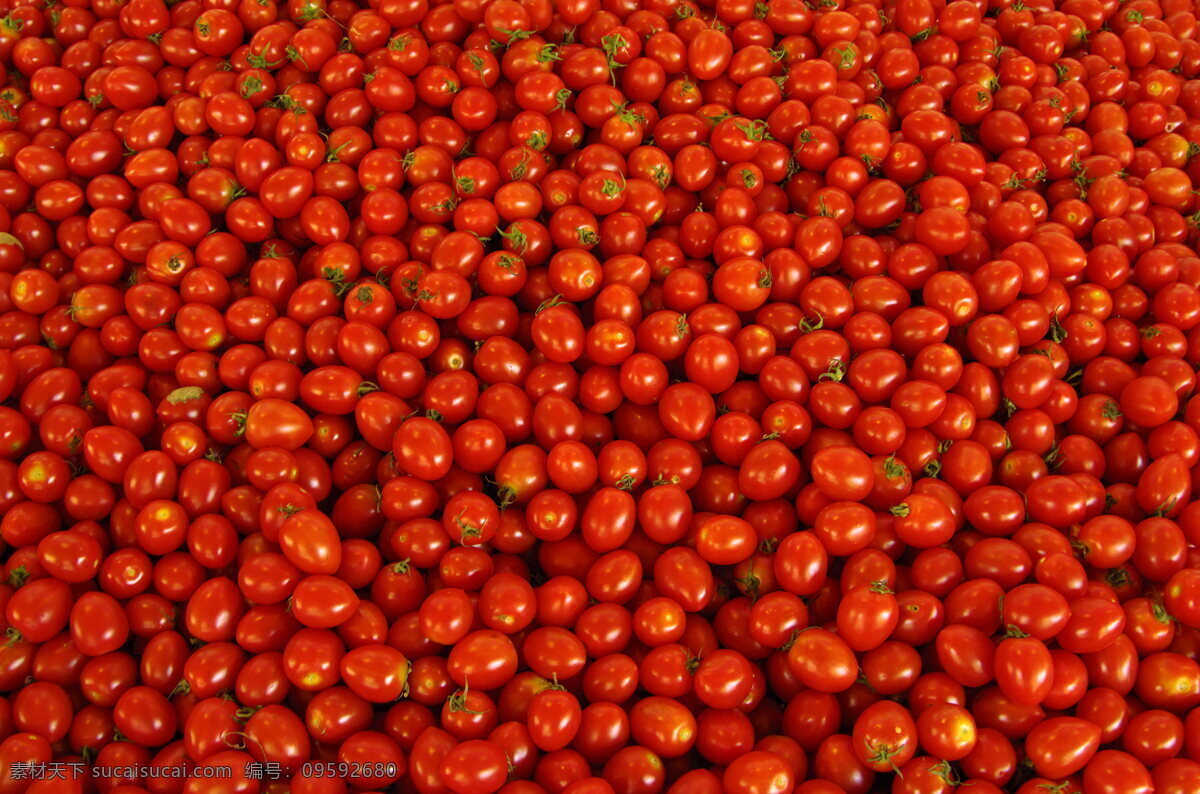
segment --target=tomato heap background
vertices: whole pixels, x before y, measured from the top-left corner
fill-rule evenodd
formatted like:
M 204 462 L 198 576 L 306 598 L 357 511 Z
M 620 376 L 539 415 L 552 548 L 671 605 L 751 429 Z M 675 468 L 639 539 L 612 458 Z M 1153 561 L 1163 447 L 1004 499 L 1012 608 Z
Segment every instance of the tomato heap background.
M 1199 345 L 1200 11 L 1188 0 L 819 0 L 451 0 L 0 0 L 0 620 L 0 794 L 338 794 L 379 791 L 532 794 L 950 794 L 1195 794 L 1200 788 L 1200 399 L 1195 393 Z M 75 777 L 72 764 L 126 772 Z

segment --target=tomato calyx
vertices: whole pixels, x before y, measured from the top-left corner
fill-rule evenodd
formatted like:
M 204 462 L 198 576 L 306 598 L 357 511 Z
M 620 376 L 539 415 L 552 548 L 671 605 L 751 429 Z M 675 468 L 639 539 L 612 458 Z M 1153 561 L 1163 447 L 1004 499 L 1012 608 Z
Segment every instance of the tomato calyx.
M 744 595 L 754 601 L 758 599 L 761 583 L 761 579 L 750 570 L 745 576 L 733 579 L 740 587 Z
M 615 111 L 616 117 L 627 124 L 632 127 L 645 124 L 646 118 L 640 114 L 630 109 L 627 103 L 619 103 L 613 102 L 612 105 Z
M 260 710 L 263 706 L 244 706 L 237 709 L 234 715 L 234 719 L 240 723 L 244 724 Z
M 1077 168 L 1076 175 L 1073 180 L 1079 190 L 1081 199 L 1086 199 L 1087 195 L 1088 189 L 1095 179 L 1088 176 L 1086 171 L 1078 161 L 1072 161 L 1072 167 Z
M 849 70 L 854 66 L 857 56 L 854 50 L 849 46 L 842 48 L 833 48 L 830 52 L 837 60 L 834 67 L 840 70 Z
M 890 508 L 889 511 L 893 516 L 900 517 L 907 517 L 910 513 L 910 508 L 907 503 L 901 503 Z
M 266 754 L 260 741 L 255 737 L 243 731 L 228 731 L 221 736 L 221 743 L 231 750 L 246 750 L 249 743 L 253 743 L 265 758 Z M 241 724 L 245 724 L 261 706 L 251 709 L 239 709 L 235 714 L 234 719 Z M 240 715 L 247 710 L 251 712 L 243 719 Z
M 1061 323 L 1058 318 L 1058 308 L 1050 314 L 1050 339 L 1056 343 L 1061 343 L 1069 336 L 1069 332 Z
M 820 312 L 815 313 L 815 320 L 805 317 L 800 320 L 798 324 L 798 328 L 801 333 L 805 334 L 813 331 L 820 330 L 824 327 L 824 318 Z
M 620 175 L 622 181 L 619 183 L 614 180 L 606 178 L 601 190 L 602 194 L 609 197 L 613 197 L 621 194 L 626 189 L 626 183 L 624 175 Z
M 821 373 L 818 377 L 818 382 L 841 382 L 845 376 L 846 372 L 846 367 L 843 361 L 839 357 L 831 360 L 825 372 Z
M 473 710 L 467 705 L 467 697 L 469 690 L 469 683 L 450 695 L 447 701 L 449 711 L 453 713 L 465 713 L 475 715 L 479 715 L 485 712 Z
M 868 758 L 868 766 L 878 766 L 885 765 L 890 767 L 898 776 L 903 777 L 901 771 L 892 759 L 900 754 L 900 750 L 890 745 L 884 744 L 877 744 L 875 745 L 867 744 L 867 750 L 872 753 Z
M 869 584 L 869 592 L 876 594 L 887 595 L 893 595 L 895 592 L 885 580 L 875 580 Z
M 614 485 L 618 490 L 627 491 L 632 491 L 637 482 L 636 478 L 631 474 L 627 473 L 615 481 Z
M 566 302 L 562 294 L 556 294 L 553 296 L 545 300 L 539 305 L 535 311 L 535 316 L 547 310 L 566 303 Z
M 30 577 L 30 573 L 26 566 L 22 565 L 12 569 L 6 579 L 6 583 L 13 588 L 18 588 L 25 584 Z
M 5 647 L 12 647 L 22 642 L 23 641 L 23 637 L 20 631 L 13 627 L 8 627 L 5 632 L 6 641 L 5 643 Z
M 760 119 L 756 119 L 747 123 L 739 122 L 735 124 L 736 128 L 742 132 L 748 141 L 755 141 L 771 140 L 773 139 L 768 130 L 767 121 Z
M 625 65 L 617 60 L 617 55 L 618 51 L 627 48 L 629 44 L 620 33 L 611 33 L 601 38 L 601 48 L 605 55 L 612 80 L 616 83 L 616 70 Z
M 662 165 L 656 165 L 652 167 L 651 172 L 655 182 L 660 190 L 665 190 L 670 182 L 671 176 L 666 167 Z
M 1019 174 L 1015 173 L 1000 188 L 1014 191 L 1023 189 L 1031 186 L 1037 182 L 1036 177 L 1022 178 Z
M 524 253 L 527 249 L 528 245 L 528 241 L 526 236 L 515 223 L 510 226 L 510 231 L 506 232 L 497 227 L 498 234 L 512 245 L 514 250 L 518 253 Z
M 515 503 L 516 497 L 516 491 L 510 486 L 499 486 L 497 490 L 497 495 L 499 498 L 498 507 L 502 510 Z
M 340 162 L 340 153 L 350 145 L 351 141 L 348 140 L 330 149 L 325 156 L 325 162 L 330 163 L 336 163 Z
M 499 256 L 497 260 L 497 264 L 506 271 L 511 273 L 516 271 L 517 266 L 522 263 L 520 259 L 510 254 L 504 253 Z
M 304 22 L 313 21 L 325 15 L 324 9 L 317 5 L 312 3 L 308 3 L 303 6 L 297 15 L 297 19 Z
M 482 528 L 476 525 L 470 524 L 464 521 L 462 517 L 466 511 L 465 509 L 457 515 L 454 520 L 460 530 L 460 542 L 465 546 L 468 539 L 478 539 L 482 537 Z
M 372 303 L 375 298 L 374 290 L 367 286 L 364 285 L 359 287 L 355 292 L 354 297 L 360 306 L 366 306 Z
M 1105 577 L 1105 581 L 1115 589 L 1127 586 L 1133 582 L 1128 571 L 1124 566 L 1110 570 Z
M 269 71 L 274 69 L 283 64 L 286 59 L 281 57 L 278 61 L 270 62 L 262 54 L 251 54 L 247 56 L 247 62 L 251 67 Z
M 1178 502 L 1178 497 L 1171 497 L 1158 505 L 1158 506 L 1152 514 L 1153 517 L 1165 517 L 1173 512 Z
M 536 32 L 532 30 L 517 29 L 511 30 L 500 28 L 496 28 L 497 32 L 504 34 L 508 37 L 506 41 L 502 42 L 507 48 L 518 41 L 530 38 Z
M 353 282 L 347 281 L 345 271 L 339 268 L 333 267 L 324 267 L 322 270 L 322 276 L 333 287 L 334 293 L 337 297 L 342 297 L 354 286 Z
M 302 508 L 290 503 L 276 507 L 276 511 L 282 513 L 287 517 L 289 517 L 294 514 L 303 510 Z
M 910 38 L 913 43 L 919 43 L 924 41 L 936 33 L 937 33 L 937 26 L 930 26 L 919 31 Z
M 167 699 L 177 696 L 175 695 L 185 695 L 191 693 L 191 687 L 186 678 L 181 678 L 172 689 Z
M 1153 617 L 1163 625 L 1169 625 L 1177 621 L 1166 609 L 1161 600 L 1161 595 L 1155 594 L 1148 599 Z
M 1015 625 L 1010 624 L 1006 626 L 1005 634 L 1002 636 L 1007 639 L 1017 639 L 1030 637 L 1030 635 Z
M 294 63 L 298 63 L 307 71 L 311 71 L 302 54 L 292 46 L 285 47 L 285 54 L 288 59 Z
M 245 435 L 248 418 L 248 413 L 244 411 L 232 412 L 228 414 L 229 418 L 235 423 L 235 429 L 233 435 L 237 437 L 241 437 Z
M 943 759 L 939 763 L 929 767 L 929 771 L 949 785 L 953 787 L 957 787 L 961 785 L 963 781 L 954 769 L 950 762 Z

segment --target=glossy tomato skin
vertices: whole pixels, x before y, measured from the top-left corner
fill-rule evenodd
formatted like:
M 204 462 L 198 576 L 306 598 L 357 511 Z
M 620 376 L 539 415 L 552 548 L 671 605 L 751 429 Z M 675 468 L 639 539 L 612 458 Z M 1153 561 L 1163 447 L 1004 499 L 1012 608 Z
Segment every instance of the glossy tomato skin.
M 1036 727 L 1029 736 L 1029 744 L 1035 769 L 1041 774 L 1062 777 L 1073 773 L 1085 767 L 1096 753 L 1100 737 L 1099 728 L 1085 721 L 1072 718 L 1052 718 Z

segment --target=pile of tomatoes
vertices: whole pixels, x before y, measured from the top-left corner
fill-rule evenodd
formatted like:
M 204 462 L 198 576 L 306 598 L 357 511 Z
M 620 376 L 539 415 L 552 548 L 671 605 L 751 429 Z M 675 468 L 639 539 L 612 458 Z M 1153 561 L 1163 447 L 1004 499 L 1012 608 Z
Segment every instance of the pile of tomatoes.
M 721 794 L 1194 794 L 1200 790 L 1200 314 L 1200 2 L 1159 0 L 0 0 L 0 630 L 0 794 Z

